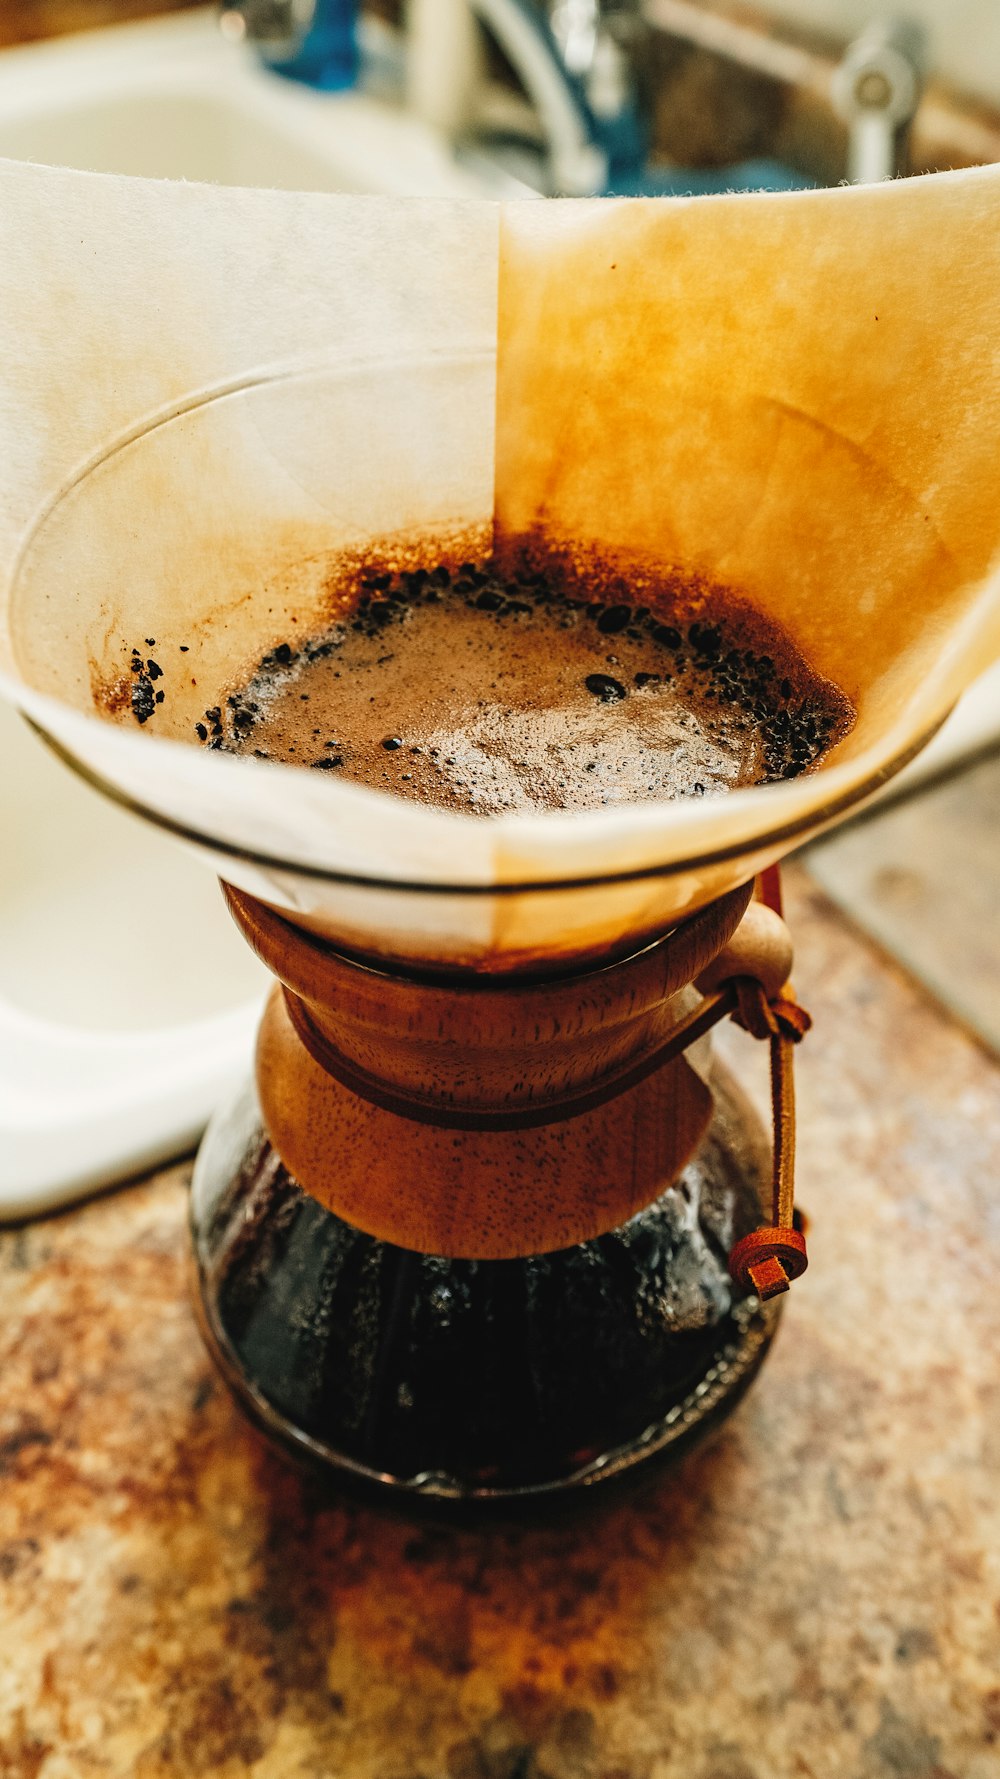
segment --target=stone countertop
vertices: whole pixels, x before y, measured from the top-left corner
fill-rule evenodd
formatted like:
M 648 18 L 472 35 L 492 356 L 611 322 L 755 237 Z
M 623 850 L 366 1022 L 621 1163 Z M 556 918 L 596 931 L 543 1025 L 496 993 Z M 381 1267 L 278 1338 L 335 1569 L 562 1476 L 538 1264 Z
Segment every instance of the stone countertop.
M 536 1524 L 454 1528 L 337 1498 L 269 1452 L 245 1424 L 210 1368 L 187 1302 L 184 1166 L 0 1238 L 0 1773 L 7 1779 L 231 1779 L 826 1779 L 999 1779 L 1000 1750 L 1000 1068 L 899 973 L 858 940 L 797 870 L 789 874 L 800 992 L 818 1022 L 799 1065 L 801 1194 L 812 1215 L 812 1270 L 791 1294 L 782 1333 L 759 1381 L 718 1435 L 674 1470 Z M 726 1049 L 757 1070 L 751 1041 L 730 1029 Z

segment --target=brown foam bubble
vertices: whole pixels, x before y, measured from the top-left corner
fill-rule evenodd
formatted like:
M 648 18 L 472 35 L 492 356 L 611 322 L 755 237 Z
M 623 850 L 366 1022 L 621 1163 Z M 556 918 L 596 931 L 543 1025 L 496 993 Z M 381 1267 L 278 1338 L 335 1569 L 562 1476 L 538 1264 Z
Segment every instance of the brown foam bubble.
M 592 600 L 547 568 L 523 564 L 512 573 L 469 562 L 459 567 L 366 573 L 358 583 L 353 608 L 312 641 L 280 644 L 264 658 L 250 682 L 207 713 L 198 737 L 212 745 L 333 774 L 427 804 L 485 815 L 517 810 L 597 807 L 628 802 L 711 795 L 796 774 L 811 765 L 846 728 L 845 707 L 782 639 L 767 652 L 761 633 L 699 596 L 696 613 L 652 605 L 619 577 Z

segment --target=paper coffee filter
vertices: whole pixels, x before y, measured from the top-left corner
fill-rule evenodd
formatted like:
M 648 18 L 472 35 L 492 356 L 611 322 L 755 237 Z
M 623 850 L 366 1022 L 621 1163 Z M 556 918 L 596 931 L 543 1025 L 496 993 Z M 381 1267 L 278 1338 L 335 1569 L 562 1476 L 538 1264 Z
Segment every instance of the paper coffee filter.
M 984 168 L 869 187 L 666 202 L 624 201 L 505 206 L 501 222 L 496 517 L 499 540 L 543 533 L 551 547 L 585 561 L 589 552 L 633 579 L 697 579 L 777 619 L 812 665 L 847 693 L 858 712 L 854 728 L 818 771 L 791 783 L 670 811 L 667 844 L 672 855 L 735 847 L 777 828 L 822 818 L 921 745 L 974 676 L 1000 655 L 1000 340 L 996 294 L 1000 272 L 1000 167 Z M 640 863 L 658 813 L 647 806 L 631 812 L 608 845 L 618 869 Z M 507 868 L 530 875 L 539 859 L 523 846 Z M 588 843 L 564 840 L 563 864 L 576 869 Z
M 467 204 L 234 191 L 4 165 L 0 167 L 5 248 L 0 257 L 0 550 L 5 571 L 0 623 L 2 686 L 92 778 L 208 851 L 224 875 L 320 930 L 370 949 L 485 964 L 585 954 L 638 937 L 728 888 L 855 803 L 922 743 L 972 676 L 1000 652 L 997 289 L 1000 266 L 1000 170 L 984 169 L 864 189 L 696 200 Z M 816 772 L 788 783 L 694 803 L 485 819 L 438 812 L 309 772 L 206 752 L 187 743 L 195 721 L 271 648 L 328 618 L 347 560 L 415 547 L 456 562 L 490 547 L 527 535 L 645 576 L 721 588 L 781 623 L 813 666 L 839 684 L 858 708 L 856 728 Z M 127 704 L 129 651 L 150 639 L 165 699 L 140 731 Z
M 812 665 L 844 689 L 858 708 L 859 721 L 841 755 L 859 755 L 904 709 L 920 684 L 940 712 L 983 660 L 943 660 L 940 644 L 974 607 L 999 547 L 997 445 L 1000 356 L 996 294 L 1000 257 L 1000 167 L 867 187 L 665 203 L 629 202 L 506 207 L 501 224 L 497 506 L 498 527 L 516 535 L 542 523 L 550 540 L 649 570 L 678 569 L 733 592 L 784 624 Z

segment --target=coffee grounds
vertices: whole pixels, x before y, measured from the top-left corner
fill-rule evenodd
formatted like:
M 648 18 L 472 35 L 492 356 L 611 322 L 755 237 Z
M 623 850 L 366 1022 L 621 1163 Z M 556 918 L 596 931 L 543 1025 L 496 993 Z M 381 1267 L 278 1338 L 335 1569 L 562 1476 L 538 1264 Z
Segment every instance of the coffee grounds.
M 703 797 L 795 776 L 814 764 L 847 727 L 845 701 L 784 644 L 780 660 L 746 643 L 732 614 L 674 622 L 640 604 L 590 602 L 568 598 L 543 572 L 502 579 L 491 563 L 362 575 L 353 611 L 304 645 L 282 642 L 264 657 L 248 684 L 206 712 L 197 737 L 208 746 L 315 769 L 436 807 L 488 815 L 517 810 L 590 809 L 639 801 Z

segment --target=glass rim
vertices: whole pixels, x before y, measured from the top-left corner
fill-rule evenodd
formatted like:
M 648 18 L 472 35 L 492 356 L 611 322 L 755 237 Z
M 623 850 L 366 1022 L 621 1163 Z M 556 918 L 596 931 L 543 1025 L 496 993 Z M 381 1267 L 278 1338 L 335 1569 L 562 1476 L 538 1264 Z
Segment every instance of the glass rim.
M 35 512 L 17 548 L 10 574 L 9 588 L 11 596 L 16 592 L 26 561 L 37 540 L 60 507 L 95 474 L 116 457 L 179 420 L 239 396 L 330 375 L 346 382 L 381 369 L 405 368 L 438 368 L 484 364 L 497 356 L 488 349 L 458 352 L 444 347 L 438 351 L 402 351 L 348 358 L 331 355 L 255 368 L 192 391 L 135 421 L 77 464 Z
M 85 762 L 68 743 L 53 735 L 41 720 L 23 713 L 28 724 L 60 760 L 83 781 L 119 807 L 180 840 L 246 864 L 348 889 L 476 898 L 579 891 L 668 879 L 789 845 L 807 835 L 816 834 L 874 794 L 919 754 L 947 720 L 947 711 L 863 779 L 807 813 L 762 830 L 747 838 L 661 862 L 613 872 L 483 883 L 388 877 L 348 871 L 263 851 L 220 837 L 158 810 Z M 330 376 L 348 382 L 378 371 L 404 367 L 428 369 L 482 364 L 495 355 L 487 349 L 457 352 L 444 347 L 437 351 L 402 351 L 348 358 L 331 355 L 255 368 L 193 391 L 138 420 L 80 463 L 38 509 L 18 547 L 10 578 L 11 595 L 15 592 L 34 544 L 65 502 L 94 475 L 127 450 L 181 419 L 239 396 Z
M 613 873 L 594 873 L 575 877 L 477 883 L 384 877 L 354 873 L 252 849 L 187 824 L 152 807 L 120 787 L 85 762 L 65 743 L 32 717 L 24 717 L 33 731 L 81 780 L 126 811 L 182 841 L 253 866 L 286 873 L 348 889 L 435 896 L 507 897 L 517 895 L 581 891 L 671 878 L 758 854 L 821 830 L 880 789 L 913 760 L 941 729 L 950 712 L 945 713 L 861 782 L 808 813 L 749 838 L 666 862 Z

